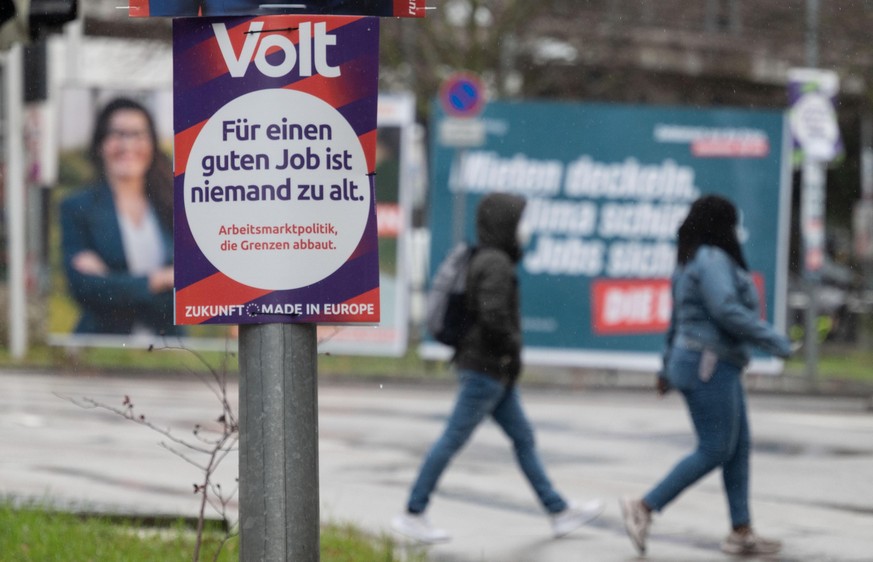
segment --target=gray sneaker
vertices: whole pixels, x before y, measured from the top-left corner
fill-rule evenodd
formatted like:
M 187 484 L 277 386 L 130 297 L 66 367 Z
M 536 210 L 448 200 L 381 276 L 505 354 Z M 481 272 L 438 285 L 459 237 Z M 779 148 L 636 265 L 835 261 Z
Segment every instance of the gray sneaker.
M 777 554 L 781 549 L 782 544 L 779 540 L 764 538 L 750 530 L 750 531 L 743 533 L 732 531 L 721 545 L 721 550 L 727 554 L 748 556 Z
M 649 511 L 645 509 L 641 500 L 625 497 L 620 500 L 622 516 L 626 532 L 640 555 L 644 555 L 646 550 L 646 542 L 649 529 L 651 522 L 651 515 Z
M 432 544 L 450 541 L 450 537 L 447 532 L 432 525 L 425 514 L 414 514 L 406 512 L 395 517 L 392 521 L 392 528 L 398 533 L 422 543 Z

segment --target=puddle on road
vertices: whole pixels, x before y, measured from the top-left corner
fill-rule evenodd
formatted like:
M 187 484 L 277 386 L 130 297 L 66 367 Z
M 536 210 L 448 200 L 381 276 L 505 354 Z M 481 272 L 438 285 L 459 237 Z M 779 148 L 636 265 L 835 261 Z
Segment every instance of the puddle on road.
M 753 449 L 755 452 L 766 453 L 791 457 L 806 456 L 822 458 L 834 457 L 841 458 L 851 458 L 858 457 L 873 456 L 873 450 L 864 450 L 815 444 L 783 443 L 785 442 L 753 440 Z

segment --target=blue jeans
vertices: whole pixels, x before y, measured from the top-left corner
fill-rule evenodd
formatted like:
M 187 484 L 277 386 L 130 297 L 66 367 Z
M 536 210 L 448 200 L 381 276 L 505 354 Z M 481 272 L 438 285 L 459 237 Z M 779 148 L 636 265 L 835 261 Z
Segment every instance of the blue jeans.
M 467 442 L 478 425 L 490 415 L 512 441 L 517 461 L 546 511 L 557 514 L 567 508 L 567 503 L 553 488 L 546 474 L 536 451 L 533 430 L 523 411 L 518 390 L 515 385 L 508 387 L 492 377 L 475 371 L 463 370 L 458 372 L 459 390 L 454 407 L 443 433 L 431 448 L 424 460 L 410 494 L 407 508 L 410 513 L 420 513 L 424 511 L 440 477 L 453 457 Z
M 750 523 L 749 504 L 749 472 L 750 438 L 745 395 L 741 381 L 741 369 L 730 363 L 718 361 L 710 379 L 706 382 L 697 375 L 700 364 L 701 352 L 675 349 L 667 371 L 693 369 L 694 376 L 681 377 L 690 382 L 680 389 L 685 398 L 698 440 L 696 449 L 680 461 L 644 498 L 645 503 L 657 512 L 665 507 L 683 491 L 715 468 L 721 467 L 731 520 L 733 527 Z

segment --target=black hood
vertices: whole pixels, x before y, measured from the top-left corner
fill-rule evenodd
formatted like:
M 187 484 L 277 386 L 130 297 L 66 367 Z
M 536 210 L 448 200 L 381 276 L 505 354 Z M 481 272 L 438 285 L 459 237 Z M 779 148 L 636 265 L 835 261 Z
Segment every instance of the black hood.
M 477 235 L 479 245 L 485 247 L 495 247 L 507 253 L 513 261 L 518 261 L 522 253 L 516 238 L 516 231 L 527 201 L 523 197 L 502 193 L 490 193 L 481 200 L 477 209 Z

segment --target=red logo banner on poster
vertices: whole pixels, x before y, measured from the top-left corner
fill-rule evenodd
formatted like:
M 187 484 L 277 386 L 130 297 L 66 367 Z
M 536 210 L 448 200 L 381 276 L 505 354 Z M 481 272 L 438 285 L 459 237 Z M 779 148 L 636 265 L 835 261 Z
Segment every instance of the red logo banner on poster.
M 605 335 L 659 333 L 666 331 L 669 325 L 672 307 L 671 284 L 669 279 L 601 279 L 592 282 L 592 316 L 593 332 L 598 335 Z M 752 276 L 759 298 L 762 319 L 766 319 L 766 301 L 764 279 L 761 273 L 753 271 Z
M 672 303 L 669 279 L 652 279 L 650 280 L 597 280 L 592 283 L 592 317 L 594 333 L 600 335 L 609 334 L 658 333 L 666 330 L 669 323 Z
M 339 323 L 377 323 L 380 317 L 378 248 L 374 186 L 378 61 L 378 19 L 365 17 L 307 16 L 266 16 L 231 18 L 187 18 L 174 20 L 174 60 L 176 319 L 177 324 L 306 322 Z

